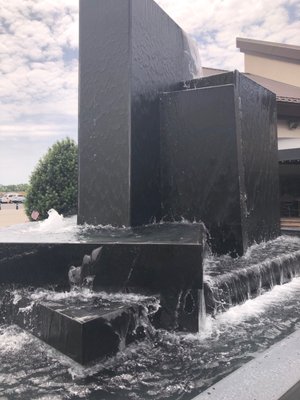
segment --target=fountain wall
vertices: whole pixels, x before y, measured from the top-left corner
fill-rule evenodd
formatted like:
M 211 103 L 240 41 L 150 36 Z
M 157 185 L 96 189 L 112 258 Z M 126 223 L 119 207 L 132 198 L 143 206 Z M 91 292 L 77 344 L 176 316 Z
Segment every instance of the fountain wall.
M 279 219 L 279 195 L 276 114 L 276 98 L 274 94 L 236 71 L 228 73 L 186 82 L 180 87 L 180 91 L 165 93 L 161 96 L 161 148 L 162 212 L 166 220 L 179 220 L 183 217 L 189 220 L 203 221 L 210 232 L 213 250 L 220 254 L 233 253 L 243 254 L 251 244 L 273 239 L 280 234 Z
M 125 226 L 142 225 L 163 217 L 172 222 L 186 218 L 183 224 L 153 224 L 157 231 L 152 240 L 147 240 L 147 233 L 124 238 L 111 231 L 104 237 L 93 233 L 93 237 L 74 243 L 31 243 L 25 236 L 21 243 L 0 244 L 1 283 L 17 285 L 54 285 L 55 290 L 65 289 L 69 284 L 75 290 L 82 290 L 82 278 L 75 289 L 76 274 L 81 272 L 94 251 L 101 246 L 101 255 L 91 270 L 95 291 L 143 293 L 158 298 L 160 305 L 152 322 L 155 327 L 173 330 L 197 332 L 205 310 L 203 298 L 203 266 L 206 254 L 207 230 L 201 221 L 209 228 L 213 250 L 222 253 L 243 254 L 251 243 L 272 239 L 279 234 L 278 172 L 277 167 L 275 95 L 236 72 L 203 79 L 192 79 L 199 74 L 197 49 L 179 27 L 151 0 L 80 0 L 79 172 L 79 201 L 78 224 Z M 90 340 L 96 347 L 95 338 L 105 342 L 109 333 L 102 327 L 111 324 L 124 333 L 132 323 L 139 307 L 127 307 L 124 313 L 114 308 L 105 311 L 85 308 L 79 320 L 72 304 L 39 304 L 37 325 L 41 327 L 37 335 L 61 351 L 83 363 L 105 356 L 111 355 L 111 351 L 101 354 L 88 345 Z M 20 321 L 12 298 L 8 308 L 17 323 L 26 328 Z M 174 225 L 178 231 L 176 240 L 169 232 Z M 67 344 L 67 337 L 76 337 L 77 341 Z M 153 225 L 144 228 L 153 235 Z M 113 351 L 122 350 L 118 342 Z M 127 343 L 126 334 L 119 340 Z M 96 327 L 89 332 L 89 323 Z
M 83 223 L 122 226 L 141 225 L 160 218 L 160 181 L 159 92 L 167 90 L 179 82 L 198 76 L 199 72 L 197 53 L 198 49 L 175 22 L 152 0 L 114 0 L 109 2 L 96 0 L 83 1 L 80 2 L 79 109 L 79 202 L 78 223 Z

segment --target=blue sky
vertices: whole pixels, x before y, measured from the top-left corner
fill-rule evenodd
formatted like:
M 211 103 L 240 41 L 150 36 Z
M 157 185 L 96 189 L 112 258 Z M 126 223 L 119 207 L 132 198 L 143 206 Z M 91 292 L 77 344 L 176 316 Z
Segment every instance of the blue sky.
M 32 171 L 38 160 L 56 140 L 68 136 L 77 140 L 77 97 L 78 75 L 78 0 L 0 0 L 0 74 L 1 78 L 0 91 L 0 184 L 20 183 L 27 182 Z M 300 45 L 300 0 L 247 0 L 157 0 L 158 4 L 187 32 L 194 36 L 199 43 L 202 61 L 202 65 L 217 68 L 243 70 L 243 56 L 235 47 L 236 36 Z

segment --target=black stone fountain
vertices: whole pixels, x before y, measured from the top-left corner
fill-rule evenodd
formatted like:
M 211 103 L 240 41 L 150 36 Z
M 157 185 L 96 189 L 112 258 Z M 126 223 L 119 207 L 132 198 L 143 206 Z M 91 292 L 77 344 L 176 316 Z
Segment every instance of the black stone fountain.
M 201 330 L 205 312 L 215 315 L 230 306 L 259 295 L 261 291 L 286 282 L 298 274 L 300 255 L 296 245 L 290 255 L 290 248 L 281 246 L 275 255 L 273 246 L 266 246 L 264 258 L 253 252 L 250 258 L 245 256 L 250 245 L 275 239 L 280 235 L 276 117 L 276 96 L 237 71 L 201 79 L 197 45 L 151 0 L 80 0 L 79 113 L 79 201 L 78 222 L 84 232 L 75 239 L 33 242 L 26 233 L 20 241 L 4 240 L 0 243 L 1 318 L 3 323 L 19 325 L 79 363 L 84 364 L 106 359 L 136 340 L 143 340 L 152 328 L 190 332 Z M 36 295 L 36 287 L 50 287 L 54 294 L 50 300 L 47 294 Z M 120 292 L 125 295 L 112 301 Z

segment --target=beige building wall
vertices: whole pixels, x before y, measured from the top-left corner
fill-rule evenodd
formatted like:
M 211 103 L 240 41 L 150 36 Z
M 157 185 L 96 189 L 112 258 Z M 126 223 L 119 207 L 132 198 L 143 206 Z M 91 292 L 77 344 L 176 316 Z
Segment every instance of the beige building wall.
M 289 62 L 282 61 L 274 58 L 269 58 L 256 55 L 245 54 L 245 72 L 261 76 L 270 79 L 296 86 L 300 87 L 300 64 L 291 61 Z

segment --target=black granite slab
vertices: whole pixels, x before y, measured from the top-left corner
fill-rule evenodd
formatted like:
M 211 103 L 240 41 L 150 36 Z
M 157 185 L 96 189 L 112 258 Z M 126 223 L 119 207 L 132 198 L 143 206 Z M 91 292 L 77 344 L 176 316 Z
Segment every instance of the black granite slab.
M 186 287 L 201 286 L 202 278 L 202 263 L 206 242 L 206 231 L 203 224 L 171 223 L 167 224 L 158 224 L 130 229 L 91 228 L 78 232 L 77 242 L 72 242 L 74 237 L 72 228 L 65 233 L 65 242 L 47 242 L 51 235 L 35 235 L 32 240 L 39 238 L 40 242 L 30 243 L 30 233 L 36 231 L 33 229 L 19 236 L 19 242 L 0 242 L 0 283 L 14 283 L 34 285 L 55 284 L 64 287 L 68 286 L 68 271 L 71 266 L 80 267 L 85 255 L 90 255 L 96 248 L 103 247 L 100 256 L 93 268 L 92 274 L 96 275 L 94 285 L 106 288 L 110 287 L 122 290 L 131 287 L 152 291 L 158 291 L 169 286 L 173 286 L 177 288 Z M 3 238 L 8 237 L 12 239 L 16 232 L 12 232 L 10 237 L 4 228 L 2 234 Z M 67 234 L 71 230 L 71 237 Z
M 183 293 L 191 290 L 195 292 L 203 287 L 203 260 L 206 242 L 206 230 L 202 224 L 159 224 L 133 229 L 111 229 L 95 228 L 85 230 L 78 243 L 26 243 L 22 242 L 8 243 L 0 243 L 0 284 L 28 285 L 34 288 L 51 285 L 57 290 L 70 290 L 69 272 L 72 265 L 74 271 L 81 269 L 84 279 L 80 279 L 80 285 L 90 277 L 94 277 L 93 286 L 95 293 L 103 290 L 110 293 L 134 293 L 156 295 L 160 297 L 162 306 L 154 321 L 156 326 L 184 330 L 197 330 L 197 303 L 193 309 L 193 318 L 185 311 L 184 300 L 181 307 L 177 306 L 179 300 L 184 298 Z M 100 332 L 104 338 L 108 330 L 102 327 L 102 322 L 97 318 L 87 323 L 91 312 L 87 309 L 76 310 L 77 318 L 81 312 L 81 318 L 87 318 L 84 328 L 72 317 L 74 309 L 60 306 L 43 311 L 48 319 L 41 324 L 40 317 L 35 320 L 34 325 L 40 326 L 39 331 L 43 331 L 42 338 L 48 343 L 77 360 L 84 363 L 90 350 L 79 350 L 73 355 L 71 348 L 86 348 L 84 334 L 93 342 L 93 335 Z M 125 309 L 118 317 L 124 327 L 136 314 L 136 309 Z M 22 318 L 12 310 L 9 314 L 15 315 L 14 321 L 22 327 Z M 62 308 L 64 316 L 60 313 Z
M 88 305 L 80 306 L 73 306 L 56 303 L 40 303 L 40 309 L 41 327 L 39 337 L 47 343 L 76 361 L 81 364 L 86 364 L 92 361 L 109 357 L 125 349 L 126 345 L 139 335 L 135 333 L 138 327 L 143 328 L 139 323 L 139 319 L 142 314 L 142 307 L 137 304 L 129 307 L 121 304 L 117 305 L 111 305 L 105 309 L 95 306 Z
M 162 197 L 163 215 L 165 219 L 179 220 L 183 217 L 191 221 L 197 221 L 202 220 L 206 225 L 213 239 L 213 249 L 223 252 L 236 249 L 241 253 L 243 246 L 242 217 L 240 199 L 240 189 L 237 146 L 237 141 L 240 139 L 236 124 L 236 107 L 235 90 L 233 84 L 220 87 L 200 89 L 169 93 L 162 95 L 161 122 L 162 126 L 161 139 Z
M 279 199 L 276 120 L 276 99 L 274 94 L 235 71 L 234 72 L 191 81 L 178 86 L 181 91 L 166 93 L 161 96 L 161 159 L 162 203 L 164 218 L 170 220 L 179 220 L 183 217 L 189 220 L 203 220 L 211 234 L 213 250 L 219 253 L 232 253 L 242 254 L 250 244 L 271 239 L 279 235 Z
M 128 226 L 141 225 L 160 217 L 159 150 L 159 92 L 167 90 L 179 82 L 197 75 L 197 68 L 189 40 L 177 24 L 173 22 L 161 8 L 152 0 L 80 0 L 79 110 L 79 204 L 78 223 L 123 225 Z
M 119 290 L 154 292 L 158 293 L 161 289 L 170 287 L 183 288 L 202 287 L 202 280 L 203 244 L 167 244 L 107 243 L 102 245 L 103 249 L 101 256 L 95 267 L 94 275 L 96 275 L 94 283 L 95 288 Z M 101 244 L 52 244 L 0 243 L 0 283 L 13 283 L 35 285 L 52 284 L 68 288 L 68 272 L 71 265 L 80 266 L 85 254 L 89 254 Z
M 146 325 L 148 316 L 157 301 L 155 298 L 137 296 L 135 301 L 125 296 L 103 295 L 91 292 L 85 297 L 84 292 L 77 291 L 60 293 L 46 288 L 34 289 L 25 287 L 18 289 L 7 286 L 1 285 L 0 290 L 1 307 L 0 314 L 0 322 L 7 324 L 16 324 L 82 365 L 98 360 L 104 360 L 120 351 L 124 350 L 128 344 L 144 338 Z

